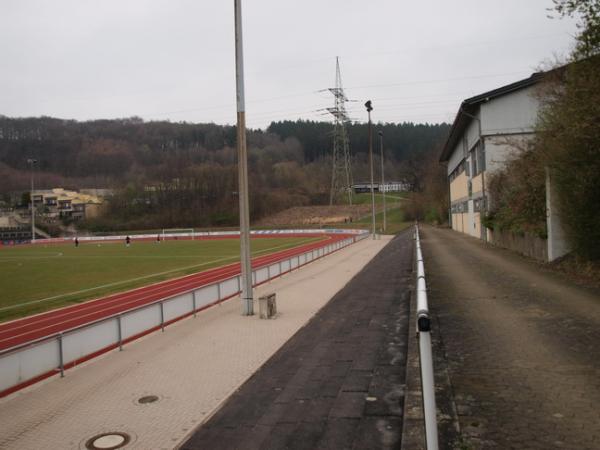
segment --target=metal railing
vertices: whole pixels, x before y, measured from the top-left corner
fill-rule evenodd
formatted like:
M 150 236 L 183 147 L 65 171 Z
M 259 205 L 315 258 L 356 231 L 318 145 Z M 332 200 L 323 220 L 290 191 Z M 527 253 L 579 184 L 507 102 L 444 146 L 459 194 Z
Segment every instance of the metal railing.
M 418 224 L 415 224 L 415 235 L 417 279 L 416 301 L 417 305 L 416 324 L 419 348 L 420 366 L 422 389 L 422 396 L 425 428 L 426 444 L 428 450 L 438 450 L 438 440 L 433 362 L 431 343 L 431 321 L 429 313 L 425 276 L 424 263 L 421 248 Z
M 239 274 L 200 286 L 90 322 L 0 351 L 0 398 L 29 385 L 58 373 L 63 377 L 65 370 L 113 349 L 122 350 L 123 345 L 158 329 L 164 330 L 165 326 L 203 310 L 239 294 L 241 282 Z M 315 260 L 341 249 L 367 237 L 368 233 L 357 234 L 313 249 L 253 268 L 252 277 L 254 285 L 259 285 L 281 276 Z

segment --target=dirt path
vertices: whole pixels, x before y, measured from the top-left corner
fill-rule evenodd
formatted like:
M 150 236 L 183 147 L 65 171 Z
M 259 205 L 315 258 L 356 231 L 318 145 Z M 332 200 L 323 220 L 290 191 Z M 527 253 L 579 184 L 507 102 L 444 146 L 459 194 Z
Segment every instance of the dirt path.
M 455 444 L 457 448 L 539 448 L 600 449 L 600 304 L 600 293 L 575 286 L 541 269 L 538 265 L 510 252 L 485 245 L 478 241 L 452 231 L 423 227 L 422 234 L 431 309 L 439 320 L 436 351 L 440 369 L 447 369 L 454 397 L 462 438 Z

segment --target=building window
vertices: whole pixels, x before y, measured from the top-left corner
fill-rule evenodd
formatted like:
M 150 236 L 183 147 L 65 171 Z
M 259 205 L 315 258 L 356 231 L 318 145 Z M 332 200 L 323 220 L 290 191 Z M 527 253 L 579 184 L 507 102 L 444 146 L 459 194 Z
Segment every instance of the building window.
M 482 171 L 481 162 L 481 143 L 477 141 L 477 144 L 471 149 L 470 154 L 470 159 L 472 167 L 472 176 L 474 177 L 478 175 Z
M 474 212 L 480 212 L 485 211 L 485 198 L 481 197 L 483 198 L 481 198 L 474 200 Z
M 457 166 L 451 173 L 449 176 L 449 182 L 451 182 L 455 179 L 462 173 L 466 170 L 467 164 L 465 160 L 462 160 Z
M 474 177 L 478 175 L 479 174 L 478 167 L 478 163 L 477 159 L 476 150 L 478 146 L 476 146 L 471 152 L 470 161 L 471 159 L 472 171 L 472 176 Z
M 472 176 L 475 177 L 481 173 L 485 170 L 485 155 L 483 147 L 480 140 L 471 150 L 469 153 L 470 157 L 470 161 L 472 172 Z
M 482 146 L 481 143 L 477 146 L 477 153 L 476 151 L 477 156 L 479 171 L 482 172 L 486 170 L 485 159 L 485 151 L 483 145 Z

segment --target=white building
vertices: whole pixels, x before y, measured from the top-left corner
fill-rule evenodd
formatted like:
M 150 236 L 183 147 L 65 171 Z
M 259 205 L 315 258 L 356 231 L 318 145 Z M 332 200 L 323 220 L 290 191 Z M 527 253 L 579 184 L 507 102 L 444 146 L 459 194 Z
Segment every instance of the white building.
M 502 167 L 507 158 L 517 150 L 518 143 L 532 138 L 540 104 L 534 95 L 536 87 L 546 76 L 546 72 L 538 72 L 527 78 L 462 101 L 439 161 L 446 164 L 450 196 L 450 222 L 454 230 L 485 240 L 491 240 L 490 231 L 481 225 L 481 219 L 487 210 L 490 201 L 486 192 L 486 177 Z M 567 252 L 562 231 L 551 208 L 551 190 L 547 187 L 548 207 L 548 217 L 555 219 L 547 224 L 549 232 L 547 259 L 552 260 Z
M 405 192 L 410 191 L 412 187 L 410 183 L 405 182 L 401 181 L 387 181 L 383 184 L 376 182 L 373 183 L 373 188 L 374 192 Z M 371 182 L 360 182 L 352 185 L 352 189 L 353 189 L 355 193 L 361 193 L 370 192 L 371 186 Z

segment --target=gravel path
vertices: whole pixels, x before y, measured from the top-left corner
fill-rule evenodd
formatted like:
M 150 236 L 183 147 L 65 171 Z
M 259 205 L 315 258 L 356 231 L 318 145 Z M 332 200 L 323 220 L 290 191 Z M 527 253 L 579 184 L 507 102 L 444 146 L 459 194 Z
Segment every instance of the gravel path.
M 504 250 L 492 247 L 453 231 L 422 227 L 422 235 L 431 310 L 438 318 L 436 340 L 437 370 L 448 372 L 451 387 L 442 391 L 452 392 L 461 433 L 457 440 L 449 432 L 441 439 L 450 447 L 470 449 L 488 448 L 515 449 L 600 449 L 600 306 L 600 292 L 582 288 L 544 270 L 537 264 Z

